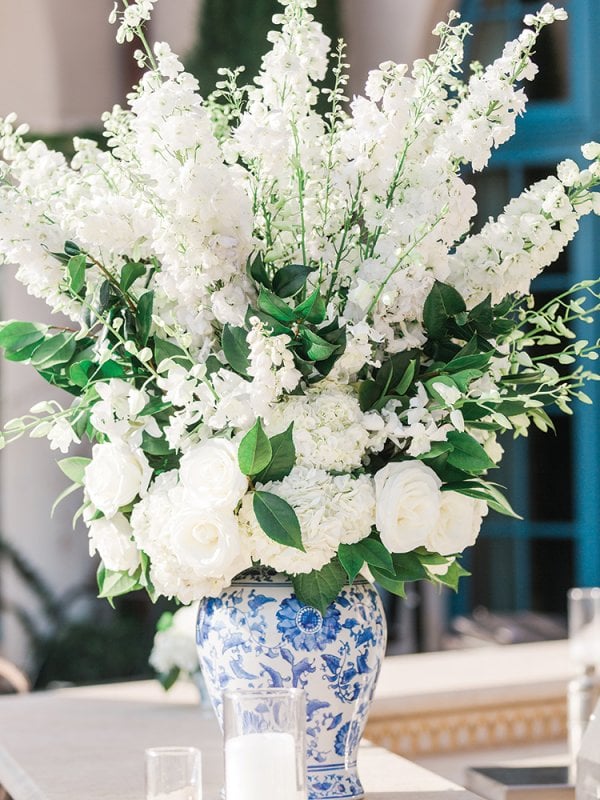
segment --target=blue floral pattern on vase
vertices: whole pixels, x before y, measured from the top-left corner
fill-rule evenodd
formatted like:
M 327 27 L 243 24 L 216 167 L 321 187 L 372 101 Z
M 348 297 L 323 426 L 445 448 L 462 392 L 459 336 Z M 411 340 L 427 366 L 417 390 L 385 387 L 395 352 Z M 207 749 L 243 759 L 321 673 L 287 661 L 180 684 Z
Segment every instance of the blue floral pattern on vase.
M 218 597 L 201 601 L 197 624 L 197 639 L 201 666 L 217 716 L 222 723 L 222 692 L 227 689 L 303 688 L 307 697 L 307 755 L 309 800 L 357 800 L 365 795 L 356 770 L 357 754 L 384 653 L 386 637 L 384 612 L 377 591 L 366 581 L 357 581 L 350 587 L 345 587 L 323 616 L 317 609 L 302 603 L 295 597 L 291 583 L 282 575 L 254 573 L 235 582 Z

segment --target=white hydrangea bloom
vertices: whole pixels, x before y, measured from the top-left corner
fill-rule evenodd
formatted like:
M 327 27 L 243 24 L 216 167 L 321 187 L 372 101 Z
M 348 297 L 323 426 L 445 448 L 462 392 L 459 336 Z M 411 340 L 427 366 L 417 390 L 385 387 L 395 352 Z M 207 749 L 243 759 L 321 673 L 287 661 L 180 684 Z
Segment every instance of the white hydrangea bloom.
M 329 384 L 326 390 L 310 389 L 303 395 L 288 397 L 272 409 L 266 429 L 270 436 L 283 432 L 293 423 L 293 438 L 296 451 L 296 464 L 307 467 L 344 472 L 360 467 L 370 442 L 369 417 L 362 412 L 355 396 L 344 388 Z
M 364 475 L 355 478 L 350 475 L 331 476 L 324 471 L 298 465 L 282 482 L 270 482 L 259 488 L 283 498 L 294 508 L 300 524 L 305 552 L 277 544 L 263 532 L 254 514 L 251 495 L 246 495 L 239 513 L 240 523 L 249 540 L 253 558 L 277 570 L 291 574 L 307 573 L 321 568 L 333 558 L 340 544 L 351 544 L 359 541 L 369 535 L 375 519 L 375 497 L 371 478 Z

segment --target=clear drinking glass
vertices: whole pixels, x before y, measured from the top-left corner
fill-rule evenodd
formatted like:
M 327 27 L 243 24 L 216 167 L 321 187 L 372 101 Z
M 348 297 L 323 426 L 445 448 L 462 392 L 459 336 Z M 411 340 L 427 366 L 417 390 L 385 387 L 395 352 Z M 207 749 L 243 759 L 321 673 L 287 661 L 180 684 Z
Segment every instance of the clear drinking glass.
M 145 750 L 146 776 L 146 800 L 202 800 L 202 783 L 201 754 L 199 750 L 193 747 L 158 747 Z
M 225 800 L 306 800 L 306 759 L 305 746 L 306 702 L 304 692 L 298 689 L 270 689 L 264 690 L 226 691 L 224 695 Z
M 600 587 L 592 587 L 590 588 L 572 588 L 568 593 L 569 654 L 573 662 L 581 668 L 593 665 L 600 666 Z

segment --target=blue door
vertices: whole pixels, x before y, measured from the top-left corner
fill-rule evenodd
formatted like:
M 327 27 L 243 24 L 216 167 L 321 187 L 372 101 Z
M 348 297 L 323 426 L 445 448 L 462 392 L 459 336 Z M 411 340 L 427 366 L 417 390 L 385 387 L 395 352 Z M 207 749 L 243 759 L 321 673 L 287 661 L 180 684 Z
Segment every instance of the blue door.
M 453 604 L 453 612 L 467 613 L 480 604 L 496 611 L 530 610 L 564 613 L 566 589 L 574 585 L 600 585 L 600 384 L 593 384 L 588 392 L 595 402 L 594 408 L 579 403 L 572 418 L 552 412 L 557 436 L 531 431 L 526 439 L 503 441 L 506 453 L 502 468 L 493 478 L 509 487 L 510 501 L 524 519 L 518 522 L 490 513 L 480 538 L 464 562 L 474 575 L 465 581 Z M 496 153 L 486 173 L 472 176 L 478 192 L 479 224 L 496 215 L 509 199 L 531 183 L 552 172 L 557 161 L 569 157 L 581 162 L 580 145 L 588 140 L 600 140 L 600 5 L 597 0 L 568 0 L 562 4 L 569 12 L 569 21 L 556 23 L 543 31 L 535 59 L 541 69 L 534 83 L 525 87 L 530 100 L 527 114 L 519 121 L 515 138 Z M 465 0 L 462 9 L 463 17 L 475 26 L 466 63 L 475 59 L 488 64 L 501 50 L 504 41 L 515 37 L 522 28 L 522 17 L 542 5 L 521 0 Z M 541 301 L 555 295 L 576 281 L 600 276 L 600 219 L 586 218 L 572 247 L 534 283 L 535 294 Z M 600 330 L 587 325 L 578 335 L 591 340 L 600 337 Z

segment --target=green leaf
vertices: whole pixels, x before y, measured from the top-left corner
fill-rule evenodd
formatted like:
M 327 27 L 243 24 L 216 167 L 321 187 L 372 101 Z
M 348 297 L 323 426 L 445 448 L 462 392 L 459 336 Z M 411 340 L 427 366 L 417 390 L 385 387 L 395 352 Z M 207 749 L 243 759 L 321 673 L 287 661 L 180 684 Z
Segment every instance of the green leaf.
M 326 316 L 326 308 L 325 301 L 321 295 L 318 287 L 301 303 L 296 307 L 295 312 L 297 316 L 306 320 L 310 323 L 318 325 L 324 321 Z
M 153 340 L 153 348 L 156 364 L 159 365 L 163 361 L 167 359 L 175 360 L 179 364 L 191 366 L 193 364 L 182 348 L 173 343 L 154 335 Z
M 260 321 L 264 323 L 266 327 L 270 329 L 272 335 L 277 336 L 282 334 L 291 336 L 292 332 L 289 326 L 293 322 L 291 321 L 286 324 L 280 322 L 272 316 L 263 312 L 259 309 L 249 307 L 245 316 L 245 323 L 248 328 L 252 326 L 250 321 L 253 317 L 257 317 Z
M 223 330 L 221 345 L 226 358 L 229 364 L 235 372 L 242 376 L 246 377 L 249 364 L 250 349 L 247 341 L 247 332 L 244 328 L 236 327 L 226 324 Z
M 89 360 L 82 360 L 71 365 L 69 369 L 69 379 L 74 385 L 83 388 L 88 385 L 89 379 L 90 369 L 94 366 L 93 362 Z
M 449 285 L 436 281 L 425 302 L 423 313 L 424 326 L 431 339 L 440 339 L 446 331 L 448 320 L 456 315 L 466 311 L 466 304 L 458 291 Z
M 400 381 L 393 391 L 400 396 L 405 395 L 415 379 L 418 367 L 418 362 L 415 360 L 411 360 Z
M 334 601 L 347 581 L 347 573 L 336 558 L 319 570 L 310 573 L 293 576 L 292 581 L 295 593 L 299 601 L 320 611 L 322 615 L 326 614 L 328 606 Z
M 238 462 L 241 472 L 245 475 L 252 477 L 264 470 L 270 463 L 272 456 L 272 448 L 271 443 L 264 430 L 259 417 L 254 425 L 246 434 L 243 438 L 239 446 L 238 453 Z
M 440 583 L 450 588 L 457 593 L 460 578 L 464 576 L 468 576 L 471 574 L 461 566 L 457 559 L 450 566 L 448 570 L 445 574 L 432 576 L 430 579 L 437 583 Z
M 67 239 L 64 244 L 64 251 L 67 256 L 71 257 L 79 255 L 81 251 L 80 247 L 75 243 Z
M 401 353 L 396 353 L 383 363 L 376 376 L 375 381 L 381 388 L 381 392 L 382 396 L 396 389 L 400 384 L 404 382 L 404 376 L 412 361 L 416 362 L 418 358 L 418 354 L 416 350 L 409 350 Z
M 489 469 L 495 468 L 496 464 L 490 459 L 482 445 L 467 433 L 455 431 L 448 432 L 447 440 L 453 446 L 453 450 L 448 454 L 448 463 L 452 466 L 465 472 L 472 474 L 479 474 Z
M 355 547 L 355 545 L 341 544 L 338 549 L 338 557 L 340 562 L 348 577 L 350 583 L 354 583 L 353 582 L 363 566 L 365 560 Z
M 261 254 L 257 254 L 254 260 L 249 267 L 248 271 L 251 277 L 255 282 L 264 286 L 269 290 L 271 287 L 271 282 Z
M 315 269 L 304 265 L 292 264 L 283 267 L 276 272 L 273 279 L 272 287 L 277 296 L 283 298 L 295 296 L 305 285 L 308 277 Z
M 68 487 L 57 497 L 52 506 L 50 516 L 53 517 L 56 509 L 61 502 L 68 496 L 80 488 L 80 483 L 74 483 Z
M 294 510 L 285 500 L 273 494 L 262 491 L 255 491 L 253 501 L 253 509 L 259 524 L 267 536 L 280 544 L 304 551 L 302 540 L 300 525 Z
M 139 416 L 146 416 L 157 415 L 166 410 L 172 408 L 172 404 L 168 401 L 163 400 L 162 396 L 149 400 L 139 413 Z
M 360 383 L 358 395 L 360 407 L 363 412 L 366 412 L 372 409 L 376 404 L 382 395 L 382 388 L 378 383 L 372 380 L 366 380 Z
M 67 269 L 69 276 L 69 285 L 71 290 L 77 295 L 83 287 L 85 282 L 85 272 L 87 264 L 87 260 L 85 254 L 80 254 L 70 258 L 67 264 Z
M 166 692 L 175 684 L 179 677 L 181 673 L 180 667 L 174 666 L 166 673 L 158 673 L 158 680 Z
M 165 437 L 158 438 L 150 436 L 145 430 L 142 436 L 142 449 L 147 455 L 161 456 L 170 455 L 173 451 L 171 446 Z
M 385 572 L 376 568 L 372 567 L 371 572 L 375 581 L 385 589 L 393 594 L 403 598 L 406 597 L 405 586 L 404 581 L 399 580 Z
M 137 306 L 136 327 L 141 344 L 145 346 L 149 337 L 152 325 L 152 317 L 154 298 L 154 291 L 147 291 L 139 298 Z
M 174 613 L 167 611 L 162 614 L 159 618 L 156 626 L 156 630 L 162 632 L 170 629 L 173 625 Z
M 125 371 L 122 365 L 112 360 L 108 360 L 102 364 L 99 370 L 99 376 L 103 378 L 120 378 L 125 376 Z
M 77 485 L 83 485 L 85 468 L 91 462 L 91 458 L 79 457 L 69 457 L 59 460 L 57 463 L 62 472 Z
M 48 370 L 53 367 L 70 361 L 74 354 L 77 346 L 76 338 L 74 333 L 62 332 L 44 340 L 33 352 L 31 358 L 31 362 L 36 369 L 41 370 Z
M 110 599 L 130 592 L 140 588 L 139 581 L 139 569 L 133 576 L 125 572 L 115 572 L 104 568 L 99 570 L 97 574 L 99 591 L 98 597 L 102 599 Z
M 265 469 L 256 476 L 257 481 L 264 484 L 270 481 L 280 481 L 288 475 L 289 475 L 295 463 L 296 453 L 293 438 L 293 422 L 289 427 L 283 432 L 274 436 L 270 440 L 272 454 L 270 462 Z
M 139 583 L 140 587 L 145 589 L 152 602 L 155 603 L 158 598 L 158 594 L 151 579 L 151 562 L 149 557 L 143 550 L 140 554 L 140 570 Z
M 261 288 L 258 299 L 258 303 L 259 309 L 279 322 L 284 323 L 289 323 L 295 321 L 295 312 L 285 302 L 276 295 L 266 289 Z
M 452 375 L 452 378 L 460 390 L 462 394 L 466 394 L 470 383 L 475 380 L 482 377 L 483 373 L 477 369 L 470 368 L 458 371 Z
M 29 359 L 32 353 L 43 340 L 48 329 L 47 326 L 29 322 L 11 320 L 0 323 L 0 347 L 5 349 L 5 355 L 7 359 L 15 361 L 24 361 Z
M 339 347 L 337 344 L 333 344 L 327 341 L 309 329 L 304 328 L 300 332 L 300 337 L 304 343 L 307 357 L 312 361 L 324 361 L 338 351 Z
M 387 571 L 394 572 L 394 564 L 391 554 L 379 540 L 370 537 L 360 541 L 354 545 L 357 552 L 370 567 L 375 567 Z
M 423 579 L 427 576 L 426 570 L 424 568 L 420 557 L 414 552 L 406 553 L 394 553 L 392 556 L 395 577 L 403 582 L 411 582 Z
M 444 368 L 449 373 L 459 372 L 472 369 L 479 370 L 484 369 L 490 361 L 493 351 L 488 351 L 490 352 L 479 354 L 462 356 L 458 356 L 452 359 Z
M 495 484 L 485 481 L 461 481 L 463 482 L 450 483 L 446 484 L 442 487 L 442 491 L 454 491 L 479 500 L 486 502 L 490 508 L 501 514 L 517 519 L 523 518 L 515 512 L 508 500 Z
M 138 262 L 128 262 L 123 267 L 121 271 L 120 282 L 120 288 L 126 293 L 136 280 L 146 274 L 146 265 Z

